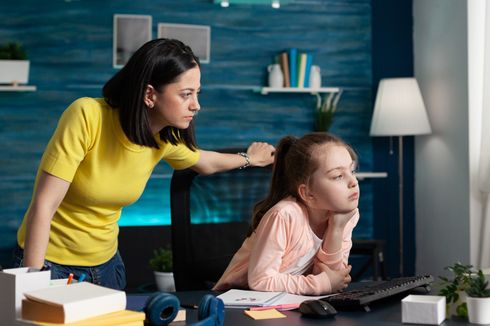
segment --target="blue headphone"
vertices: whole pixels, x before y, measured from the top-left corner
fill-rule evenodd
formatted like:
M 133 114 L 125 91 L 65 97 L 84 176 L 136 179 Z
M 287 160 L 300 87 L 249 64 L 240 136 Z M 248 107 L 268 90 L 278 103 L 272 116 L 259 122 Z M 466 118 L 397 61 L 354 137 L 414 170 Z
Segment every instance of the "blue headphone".
M 175 318 L 180 307 L 180 303 L 177 297 L 169 293 L 157 292 L 148 298 L 145 304 L 144 311 L 146 315 L 146 322 L 153 326 L 165 326 L 172 322 Z M 225 311 L 223 301 L 219 298 L 214 297 L 213 295 L 207 294 L 202 298 L 198 308 L 198 322 L 189 325 L 194 326 L 222 326 L 224 323 L 224 317 Z

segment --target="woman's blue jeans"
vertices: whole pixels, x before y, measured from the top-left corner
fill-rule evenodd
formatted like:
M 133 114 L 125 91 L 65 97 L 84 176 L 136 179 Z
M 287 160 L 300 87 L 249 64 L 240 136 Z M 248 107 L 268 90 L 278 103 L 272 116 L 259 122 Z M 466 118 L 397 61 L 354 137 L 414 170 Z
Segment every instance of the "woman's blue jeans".
M 95 266 L 78 266 L 62 265 L 46 260 L 44 261 L 44 265 L 51 270 L 51 279 L 61 279 L 68 278 L 69 274 L 72 272 L 76 281 L 83 272 L 86 276 L 85 281 L 106 287 L 122 290 L 126 287 L 126 276 L 125 267 L 118 250 L 115 255 L 108 262 Z M 23 267 L 23 249 L 18 246 L 14 251 L 14 267 Z

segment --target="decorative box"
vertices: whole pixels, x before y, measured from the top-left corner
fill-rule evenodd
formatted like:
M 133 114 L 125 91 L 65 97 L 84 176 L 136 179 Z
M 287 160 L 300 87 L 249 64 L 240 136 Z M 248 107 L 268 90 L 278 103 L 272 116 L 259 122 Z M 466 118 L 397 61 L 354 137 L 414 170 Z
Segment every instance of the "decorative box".
M 405 323 L 422 324 L 439 325 L 444 321 L 446 313 L 446 298 L 443 296 L 417 295 L 409 295 L 402 300 L 402 322 Z

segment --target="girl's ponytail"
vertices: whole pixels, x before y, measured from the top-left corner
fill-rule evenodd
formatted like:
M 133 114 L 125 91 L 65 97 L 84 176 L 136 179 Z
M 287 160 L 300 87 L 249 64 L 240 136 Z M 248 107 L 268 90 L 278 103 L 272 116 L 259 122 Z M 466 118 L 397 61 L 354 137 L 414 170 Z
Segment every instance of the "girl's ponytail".
M 289 180 L 286 175 L 286 157 L 291 147 L 297 140 L 297 138 L 293 136 L 287 136 L 282 138 L 277 147 L 276 147 L 274 163 L 270 188 L 267 196 L 264 200 L 260 201 L 254 206 L 252 222 L 247 237 L 251 235 L 256 229 L 265 213 L 278 202 L 289 195 L 290 195 L 289 183 L 285 181 Z

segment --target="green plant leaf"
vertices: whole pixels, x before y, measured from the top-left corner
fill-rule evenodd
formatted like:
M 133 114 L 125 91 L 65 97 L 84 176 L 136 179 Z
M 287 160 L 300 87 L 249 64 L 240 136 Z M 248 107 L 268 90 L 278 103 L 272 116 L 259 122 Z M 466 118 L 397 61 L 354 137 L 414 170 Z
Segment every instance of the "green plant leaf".
M 152 270 L 162 272 L 172 272 L 173 266 L 173 260 L 172 253 L 171 249 L 167 248 L 159 248 L 153 251 L 153 257 L 149 260 L 149 264 Z
M 0 59 L 5 60 L 27 60 L 27 55 L 24 48 L 23 47 L 20 43 L 14 42 L 10 42 L 0 45 Z
M 467 318 L 468 316 L 468 311 L 466 302 L 464 302 L 457 306 L 456 311 L 457 316 Z
M 472 271 L 469 276 L 465 290 L 468 296 L 473 297 L 482 298 L 486 297 L 490 297 L 490 289 L 487 289 L 488 283 L 481 269 L 477 271 Z

